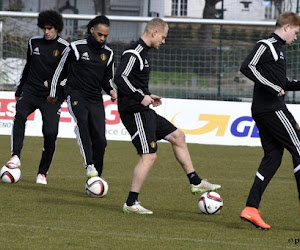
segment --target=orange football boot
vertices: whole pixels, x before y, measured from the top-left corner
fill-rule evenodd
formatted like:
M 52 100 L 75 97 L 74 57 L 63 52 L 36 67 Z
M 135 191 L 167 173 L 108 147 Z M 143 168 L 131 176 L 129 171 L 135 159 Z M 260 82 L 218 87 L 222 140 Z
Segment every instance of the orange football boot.
M 248 206 L 244 208 L 244 209 L 241 213 L 240 217 L 241 219 L 249 222 L 253 224 L 256 228 L 260 228 L 266 230 L 270 229 L 271 227 L 271 226 L 265 223 L 262 219 L 260 215 L 260 211 L 257 209 L 253 207 L 248 207 Z

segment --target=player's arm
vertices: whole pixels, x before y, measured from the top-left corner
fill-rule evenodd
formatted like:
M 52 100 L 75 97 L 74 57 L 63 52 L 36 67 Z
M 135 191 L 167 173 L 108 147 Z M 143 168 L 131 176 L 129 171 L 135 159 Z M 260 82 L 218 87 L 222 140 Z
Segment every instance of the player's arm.
M 283 91 L 282 87 L 279 86 L 275 84 L 268 79 L 263 75 L 263 73 L 258 70 L 260 64 L 269 63 L 275 62 L 269 47 L 266 45 L 261 43 L 257 43 L 253 50 L 250 53 L 246 58 L 242 64 L 240 70 L 243 74 L 251 80 L 257 83 L 261 83 L 264 88 L 274 96 L 279 94 Z
M 294 80 L 289 80 L 287 77 L 285 88 L 286 91 L 299 91 L 300 89 L 300 81 Z
M 68 71 L 68 67 L 70 63 L 76 59 L 74 52 L 69 45 L 64 51 L 52 78 L 51 84 L 50 93 L 47 99 L 48 102 L 52 104 L 56 102 L 57 98 L 56 93 L 57 84 L 67 78 Z
M 15 97 L 17 101 L 20 97 L 22 93 L 22 91 L 24 84 L 26 81 L 29 73 L 31 60 L 31 51 L 29 43 L 28 45 L 27 54 L 27 58 L 26 63 L 24 67 L 23 71 L 21 75 L 18 83 L 17 84 L 17 89 L 15 93 Z
M 146 95 L 150 95 L 150 93 L 145 93 L 140 89 L 136 87 L 130 82 L 129 77 L 132 73 L 133 68 L 134 69 L 139 71 L 140 70 L 140 66 L 138 58 L 133 54 L 131 53 L 126 53 L 121 57 L 121 61 L 117 69 L 114 81 L 118 88 L 118 91 L 125 95 L 129 95 L 136 100 L 141 103 Z
M 114 101 L 117 99 L 117 93 L 113 85 L 113 81 L 114 69 L 114 55 L 112 51 L 111 54 L 104 72 L 104 75 L 102 83 L 102 87 L 107 94 L 111 96 L 111 100 Z

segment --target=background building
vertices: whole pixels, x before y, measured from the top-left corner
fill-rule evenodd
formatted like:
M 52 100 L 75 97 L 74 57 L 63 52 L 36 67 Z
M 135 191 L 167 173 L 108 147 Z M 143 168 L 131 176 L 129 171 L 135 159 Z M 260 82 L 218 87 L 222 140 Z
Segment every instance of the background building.
M 278 13 L 289 10 L 296 11 L 299 7 L 299 0 L 208 0 L 210 1 L 202 0 L 125 0 L 55 0 L 51 1 L 45 0 L 0 0 L 0 10 L 14 10 L 28 12 L 38 12 L 47 9 L 53 9 L 60 10 L 64 13 L 95 14 L 99 14 L 127 16 L 149 16 L 170 17 L 203 18 L 203 13 L 205 6 L 211 5 L 216 9 L 215 18 L 222 18 L 222 6 L 224 13 L 223 18 L 227 20 L 263 20 L 276 19 Z

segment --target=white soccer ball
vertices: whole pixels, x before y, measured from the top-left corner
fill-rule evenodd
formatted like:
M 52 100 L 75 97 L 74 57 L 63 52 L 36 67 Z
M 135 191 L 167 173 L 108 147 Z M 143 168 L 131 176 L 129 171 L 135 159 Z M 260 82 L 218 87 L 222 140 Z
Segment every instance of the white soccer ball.
M 207 192 L 203 194 L 202 194 L 198 202 L 198 206 L 203 213 L 206 214 L 216 214 L 220 212 L 223 206 L 223 201 L 221 197 L 218 193 L 214 192 Z
M 85 190 L 86 194 L 90 195 L 92 197 L 96 197 L 100 198 L 105 196 L 107 194 L 108 188 L 108 184 L 103 178 L 96 176 L 97 177 L 92 177 L 87 180 Z
M 3 166 L 1 169 L 0 174 L 1 180 L 5 183 L 15 183 L 19 181 L 21 177 L 21 172 L 20 168 L 16 167 L 11 167 Z

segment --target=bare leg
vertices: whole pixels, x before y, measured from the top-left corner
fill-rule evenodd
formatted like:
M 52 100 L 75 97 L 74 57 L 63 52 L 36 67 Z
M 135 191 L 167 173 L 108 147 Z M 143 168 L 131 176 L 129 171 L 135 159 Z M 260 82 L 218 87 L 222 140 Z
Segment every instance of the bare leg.
M 222 186 L 218 184 L 212 184 L 210 183 L 206 180 L 202 180 L 196 173 L 194 169 L 190 155 L 185 140 L 185 134 L 177 128 L 171 135 L 169 139 L 170 143 L 172 143 L 173 150 L 176 158 L 188 176 L 191 186 L 191 191 L 193 194 L 197 194 L 218 189 Z M 195 176 L 189 176 L 189 174 L 193 175 Z
M 177 129 L 171 135 L 169 139 L 169 141 L 172 145 L 175 156 L 178 162 L 179 162 L 186 173 L 187 174 L 188 174 L 195 171 L 193 166 L 192 162 L 187 146 L 185 139 L 185 135 L 181 130 Z
M 135 167 L 133 174 L 132 183 L 130 191 L 134 192 L 139 193 L 145 180 L 153 165 L 156 159 L 156 153 L 153 153 L 149 154 L 145 154 L 141 155 L 139 161 Z

